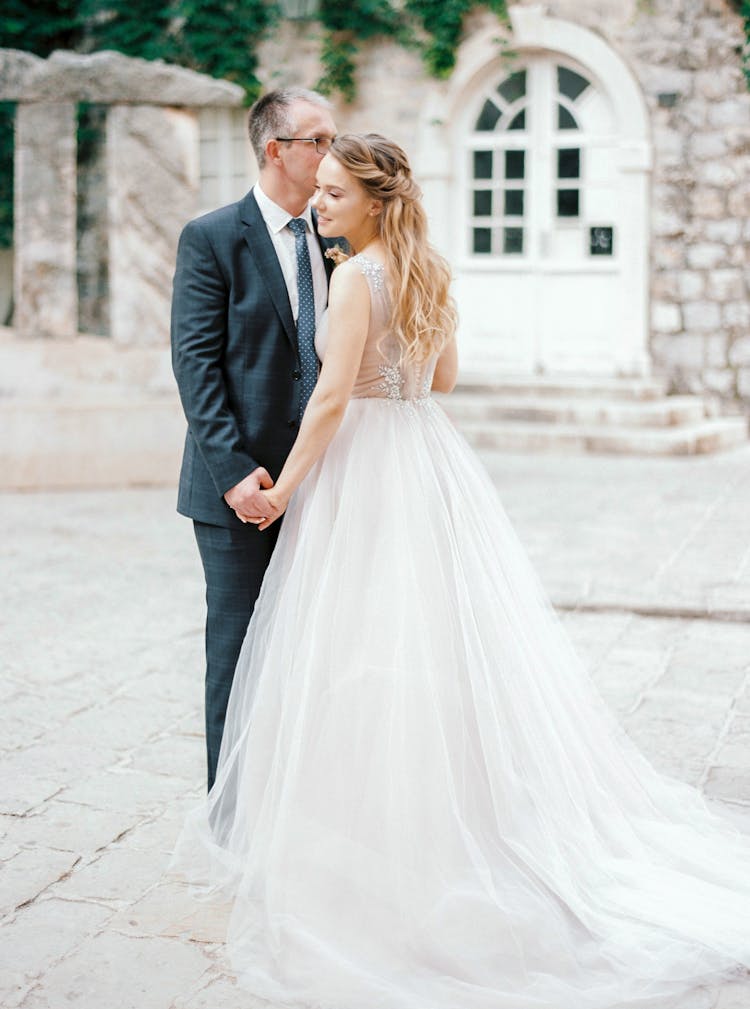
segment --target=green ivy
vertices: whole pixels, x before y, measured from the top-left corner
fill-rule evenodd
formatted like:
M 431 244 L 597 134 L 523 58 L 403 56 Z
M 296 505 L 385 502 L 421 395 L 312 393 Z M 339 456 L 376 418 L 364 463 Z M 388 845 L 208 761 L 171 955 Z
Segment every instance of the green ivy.
M 742 0 L 739 6 L 739 12 L 743 19 L 745 38 L 745 42 L 742 54 L 743 64 L 743 68 L 748 87 L 750 87 L 750 0 Z
M 338 92 L 348 101 L 352 100 L 356 91 L 356 72 L 355 59 L 361 43 L 378 36 L 393 37 L 407 44 L 409 40 L 402 14 L 394 8 L 388 0 L 320 0 L 318 17 L 325 30 L 320 58 L 325 72 L 316 86 L 323 94 Z
M 173 6 L 159 6 L 148 0 L 81 0 L 79 7 L 82 27 L 82 36 L 77 49 L 96 50 L 112 49 L 129 56 L 152 60 L 156 59 L 175 60 L 180 53 L 173 27 L 176 13 Z
M 439 78 L 447 78 L 455 67 L 456 53 L 462 36 L 464 19 L 469 12 L 479 6 L 474 0 L 406 0 L 406 9 L 417 21 L 426 37 L 423 47 L 423 58 L 429 73 Z M 505 19 L 507 15 L 505 0 L 486 0 L 483 5 Z
M 56 49 L 76 49 L 83 33 L 78 0 L 35 0 L 33 5 L 27 0 L 3 0 L 3 10 L 0 19 L 0 47 L 22 49 L 44 57 Z
M 316 87 L 324 93 L 339 92 L 345 100 L 352 101 L 356 90 L 356 58 L 361 43 L 378 36 L 389 38 L 406 47 L 420 51 L 428 71 L 435 77 L 448 77 L 455 64 L 456 52 L 461 40 L 465 15 L 478 7 L 488 8 L 503 18 L 507 17 L 506 0 L 484 0 L 483 4 L 474 0 L 408 0 L 404 3 L 393 3 L 389 0 L 320 0 L 318 17 L 325 29 L 321 57 L 324 72 Z
M 178 0 L 173 21 L 173 32 L 177 47 L 175 61 L 212 76 L 233 81 L 244 88 L 249 105 L 261 92 L 261 84 L 255 73 L 258 63 L 256 52 L 258 43 L 280 19 L 280 10 L 277 3 L 266 0 L 214 0 L 209 5 L 202 0 Z
M 15 104 L 7 102 L 0 102 L 0 249 L 6 249 L 12 247 L 13 235 L 14 162 L 14 136 Z

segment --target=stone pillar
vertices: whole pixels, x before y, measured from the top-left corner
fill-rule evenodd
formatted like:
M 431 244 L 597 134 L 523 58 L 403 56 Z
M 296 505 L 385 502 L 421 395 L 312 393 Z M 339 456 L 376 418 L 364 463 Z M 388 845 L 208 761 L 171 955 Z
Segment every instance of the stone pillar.
M 76 106 L 73 102 L 41 103 L 17 105 L 15 138 L 14 273 L 15 325 L 18 334 L 27 337 L 73 337 L 77 331 L 76 229 Z
M 198 211 L 199 165 L 199 135 L 197 115 L 192 111 L 141 105 L 114 105 L 107 116 L 107 162 L 109 257 L 110 335 L 119 344 L 155 344 L 168 342 L 171 290 L 177 244 L 181 228 Z

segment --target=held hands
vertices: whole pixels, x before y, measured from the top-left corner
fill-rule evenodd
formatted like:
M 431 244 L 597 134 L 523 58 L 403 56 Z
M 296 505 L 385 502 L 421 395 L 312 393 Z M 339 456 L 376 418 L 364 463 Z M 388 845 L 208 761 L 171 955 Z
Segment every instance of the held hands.
M 267 517 L 259 523 L 258 528 L 262 531 L 266 529 L 284 513 L 288 504 L 288 498 L 284 498 L 275 490 L 271 490 L 261 492 L 262 497 L 266 503 L 265 511 Z
M 224 494 L 224 498 L 229 506 L 243 523 L 251 523 L 257 525 L 260 530 L 264 530 L 283 514 L 286 509 L 288 501 L 272 490 L 274 482 L 265 468 L 259 467 Z
M 225 493 L 224 498 L 229 506 L 243 523 L 249 523 L 260 524 L 268 514 L 268 507 L 262 489 L 268 489 L 273 487 L 274 482 L 264 467 L 258 467 L 240 482 Z

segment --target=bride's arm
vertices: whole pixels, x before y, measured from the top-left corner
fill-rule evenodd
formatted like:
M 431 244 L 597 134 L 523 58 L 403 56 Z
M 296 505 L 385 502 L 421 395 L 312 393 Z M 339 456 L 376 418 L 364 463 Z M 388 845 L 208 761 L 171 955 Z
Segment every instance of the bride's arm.
M 456 339 L 453 335 L 440 355 L 436 364 L 431 387 L 433 391 L 445 393 L 451 392 L 455 386 L 458 373 L 458 359 Z
M 333 273 L 329 292 L 328 341 L 321 373 L 305 410 L 297 439 L 272 490 L 264 494 L 270 508 L 269 518 L 257 527 L 262 531 L 284 512 L 292 494 L 327 447 L 340 424 L 358 372 L 367 335 L 370 312 L 370 298 L 366 280 L 356 265 L 341 264 Z

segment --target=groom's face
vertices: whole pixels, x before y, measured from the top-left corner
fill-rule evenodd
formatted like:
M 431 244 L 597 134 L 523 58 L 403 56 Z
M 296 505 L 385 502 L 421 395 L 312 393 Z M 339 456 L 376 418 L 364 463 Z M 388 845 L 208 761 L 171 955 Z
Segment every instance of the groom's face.
M 315 144 L 308 142 L 279 144 L 279 153 L 283 163 L 284 173 L 294 190 L 304 193 L 307 199 L 311 197 L 315 188 L 317 170 L 326 151 L 318 151 Z M 301 100 L 293 104 L 290 110 L 290 118 L 295 130 L 289 135 L 299 138 L 332 140 L 336 134 L 335 124 L 329 111 L 324 108 Z

